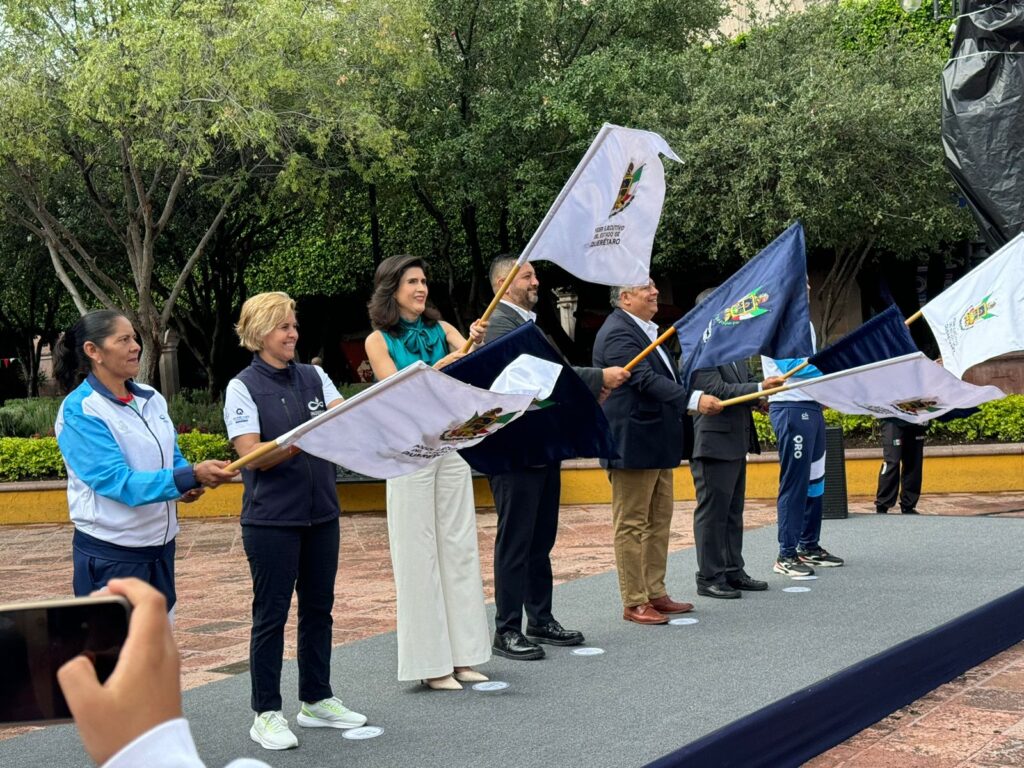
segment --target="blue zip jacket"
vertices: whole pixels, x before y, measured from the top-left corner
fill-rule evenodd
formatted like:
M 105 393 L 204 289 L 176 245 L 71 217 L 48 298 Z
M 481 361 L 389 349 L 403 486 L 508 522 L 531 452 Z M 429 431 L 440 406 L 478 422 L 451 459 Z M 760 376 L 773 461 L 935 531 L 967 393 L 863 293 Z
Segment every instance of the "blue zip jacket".
M 161 546 L 172 540 L 178 532 L 175 500 L 187 491 L 198 487 L 191 468 L 178 448 L 176 431 L 168 413 L 165 399 L 152 388 L 129 381 L 126 386 L 136 399 L 137 408 L 121 402 L 91 373 L 61 404 L 54 428 L 68 474 L 68 500 L 70 516 L 76 528 L 97 539 L 125 547 Z

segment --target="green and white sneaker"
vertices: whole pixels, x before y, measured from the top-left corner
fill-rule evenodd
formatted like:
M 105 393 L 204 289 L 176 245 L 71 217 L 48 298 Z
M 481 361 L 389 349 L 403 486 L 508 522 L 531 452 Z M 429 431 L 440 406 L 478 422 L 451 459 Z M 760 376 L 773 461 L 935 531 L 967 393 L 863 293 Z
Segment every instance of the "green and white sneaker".
M 366 716 L 350 710 L 344 706 L 340 699 L 333 696 L 312 704 L 303 702 L 297 717 L 297 723 L 304 727 L 323 727 L 347 729 L 363 726 L 367 721 Z
M 298 747 L 298 739 L 290 729 L 287 721 L 281 711 L 268 711 L 256 715 L 253 725 L 250 730 L 250 738 L 264 748 L 270 750 L 282 750 Z

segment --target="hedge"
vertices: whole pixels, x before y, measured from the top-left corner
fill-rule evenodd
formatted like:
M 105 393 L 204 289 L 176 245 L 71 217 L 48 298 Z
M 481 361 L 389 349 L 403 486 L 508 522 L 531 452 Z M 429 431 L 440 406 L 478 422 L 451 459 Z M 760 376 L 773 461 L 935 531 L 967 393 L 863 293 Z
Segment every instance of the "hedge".
M 65 478 L 66 474 L 56 438 L 52 437 L 35 438 L 0 438 L 0 482 L 10 482 L 26 480 Z M 231 460 L 234 456 L 225 436 L 193 432 L 179 435 L 178 440 L 182 453 L 190 463 L 211 459 Z

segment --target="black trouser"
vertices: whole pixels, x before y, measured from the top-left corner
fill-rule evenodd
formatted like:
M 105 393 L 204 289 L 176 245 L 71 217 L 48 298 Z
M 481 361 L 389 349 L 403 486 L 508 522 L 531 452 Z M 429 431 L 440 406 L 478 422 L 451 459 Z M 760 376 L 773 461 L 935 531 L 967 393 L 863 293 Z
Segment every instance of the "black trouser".
M 915 508 L 921 494 L 924 443 L 927 426 L 886 419 L 881 422 L 883 462 L 879 477 L 875 502 L 876 508 L 888 510 L 894 506 L 898 494 L 901 511 Z
M 299 699 L 311 703 L 333 696 L 330 681 L 330 660 L 332 641 L 332 611 L 339 550 L 339 520 L 309 526 L 272 526 L 242 525 L 242 538 L 253 581 L 252 623 L 250 649 L 251 707 L 257 713 L 282 709 L 280 682 L 284 645 L 284 631 L 294 590 L 298 596 L 297 658 L 299 677 Z
M 494 554 L 496 626 L 498 632 L 513 630 L 522 631 L 522 616 L 524 608 L 530 624 L 543 625 L 552 620 L 552 575 L 550 557 L 557 533 L 560 492 L 560 464 L 554 464 L 543 467 L 523 469 L 490 476 L 489 481 L 495 501 L 498 520 Z
M 694 458 L 690 460 L 690 468 L 695 484 L 697 503 L 694 513 L 694 531 L 698 568 L 696 579 L 698 586 L 723 585 L 744 575 L 744 561 L 741 553 L 743 536 L 743 515 L 745 496 L 746 459 L 732 461 Z

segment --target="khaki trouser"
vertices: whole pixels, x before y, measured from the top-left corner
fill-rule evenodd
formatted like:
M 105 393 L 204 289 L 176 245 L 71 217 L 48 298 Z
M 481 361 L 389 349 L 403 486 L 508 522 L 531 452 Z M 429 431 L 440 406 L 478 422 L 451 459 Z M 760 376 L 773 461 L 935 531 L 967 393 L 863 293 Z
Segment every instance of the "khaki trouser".
M 670 529 L 673 511 L 673 477 L 671 469 L 610 469 L 609 476 L 612 487 L 614 546 L 621 595 L 624 607 L 632 607 L 666 595 L 665 580 Z

